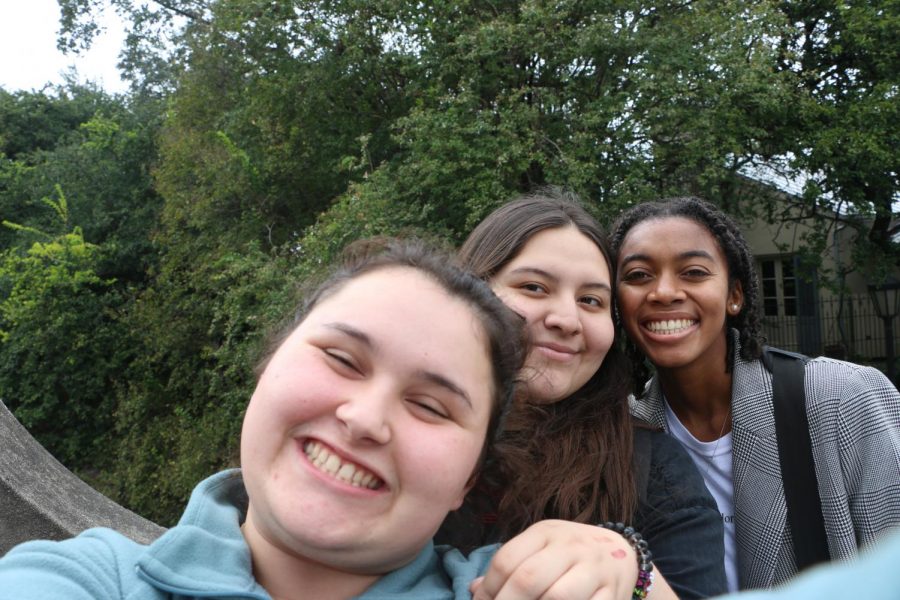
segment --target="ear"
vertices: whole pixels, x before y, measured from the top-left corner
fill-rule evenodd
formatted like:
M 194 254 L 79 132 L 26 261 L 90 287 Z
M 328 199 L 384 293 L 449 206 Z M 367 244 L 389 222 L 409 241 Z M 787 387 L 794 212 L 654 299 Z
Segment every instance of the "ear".
M 468 492 L 473 488 L 480 474 L 480 469 L 476 468 L 470 477 L 467 481 L 458 498 L 456 498 L 452 506 L 451 510 L 458 510 L 462 505 Z
M 738 315 L 742 311 L 744 304 L 744 298 L 741 281 L 736 279 L 728 295 L 726 310 L 729 316 L 734 317 Z

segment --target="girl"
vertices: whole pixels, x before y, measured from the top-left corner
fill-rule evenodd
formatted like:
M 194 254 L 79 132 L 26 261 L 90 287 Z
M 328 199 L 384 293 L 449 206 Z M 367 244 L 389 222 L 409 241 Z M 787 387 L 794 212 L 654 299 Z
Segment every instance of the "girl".
M 0 561 L 0 598 L 51 599 L 128 598 L 132 600 L 186 597 L 277 599 L 318 598 L 468 598 L 469 581 L 484 570 L 493 549 L 478 552 L 465 561 L 459 553 L 433 547 L 431 538 L 448 511 L 460 506 L 497 426 L 521 363 L 520 325 L 479 279 L 448 266 L 448 261 L 414 246 L 393 244 L 381 253 L 358 253 L 353 262 L 326 282 L 313 296 L 263 364 L 244 419 L 241 443 L 241 470 L 219 473 L 199 484 L 179 524 L 145 547 L 107 529 L 93 529 L 65 542 L 30 542 L 16 547 Z M 638 573 L 636 553 L 621 536 L 597 528 L 551 523 L 533 529 L 502 552 L 501 572 L 490 572 L 478 592 L 482 598 L 501 592 L 509 597 L 591 597 L 607 562 L 632 579 Z M 612 590 L 615 598 L 626 598 L 631 590 L 624 584 Z M 573 535 L 584 558 L 572 555 Z
M 716 499 L 725 524 L 726 568 L 730 589 L 768 587 L 785 580 L 796 572 L 791 535 L 786 523 L 786 507 L 774 431 L 772 377 L 762 362 L 758 286 L 752 255 L 736 223 L 712 205 L 693 197 L 637 205 L 622 215 L 611 238 L 617 258 L 617 292 L 621 319 L 631 341 L 656 369 L 642 398 L 632 406 L 634 414 L 668 431 L 689 450 Z M 848 557 L 882 531 L 900 522 L 900 396 L 888 380 L 875 369 L 818 357 L 805 363 L 805 391 L 812 448 L 831 558 Z
M 558 518 L 593 524 L 607 520 L 631 523 L 648 540 L 658 570 L 682 598 L 708 597 L 726 591 L 722 565 L 721 522 L 714 503 L 688 456 L 662 433 L 635 426 L 628 412 L 629 368 L 619 346 L 613 322 L 613 268 L 603 230 L 574 197 L 549 189 L 513 201 L 495 210 L 476 227 L 458 252 L 462 263 L 490 283 L 496 294 L 525 320 L 533 344 L 522 373 L 523 383 L 492 465 L 462 511 L 452 516 L 442 529 L 442 538 L 465 548 L 510 538 L 543 518 Z

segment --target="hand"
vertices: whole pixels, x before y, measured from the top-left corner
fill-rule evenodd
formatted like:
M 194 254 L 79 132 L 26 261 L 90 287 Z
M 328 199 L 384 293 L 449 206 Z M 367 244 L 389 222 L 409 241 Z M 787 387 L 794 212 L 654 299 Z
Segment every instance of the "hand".
M 562 599 L 571 600 L 630 600 L 638 574 L 637 558 L 629 543 L 618 533 L 596 526 L 557 520 L 546 520 L 535 524 L 502 546 L 494 557 L 484 578 L 473 581 L 470 587 L 474 600 L 538 600 Z

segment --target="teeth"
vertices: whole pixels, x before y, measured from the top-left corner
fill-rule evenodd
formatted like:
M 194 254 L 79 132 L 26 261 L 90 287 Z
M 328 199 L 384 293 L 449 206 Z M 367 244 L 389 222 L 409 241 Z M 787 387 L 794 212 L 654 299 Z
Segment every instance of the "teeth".
M 361 467 L 350 462 L 344 462 L 339 457 L 317 442 L 307 441 L 304 445 L 304 451 L 312 464 L 320 470 L 356 487 L 362 487 L 370 489 L 378 489 L 382 484 L 381 480 Z
M 652 321 L 647 324 L 647 328 L 654 333 L 667 334 L 677 333 L 695 324 L 698 321 L 690 319 L 670 319 L 672 320 L 656 321 Z
M 341 465 L 341 461 L 336 455 L 330 454 L 325 461 L 321 466 L 321 470 L 332 475 L 336 475 L 338 470 Z

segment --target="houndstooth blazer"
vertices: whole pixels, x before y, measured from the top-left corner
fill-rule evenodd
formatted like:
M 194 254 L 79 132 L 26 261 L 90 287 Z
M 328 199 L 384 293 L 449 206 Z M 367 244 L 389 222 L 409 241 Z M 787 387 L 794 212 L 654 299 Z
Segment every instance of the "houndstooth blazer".
M 826 358 L 808 360 L 805 369 L 805 392 L 813 453 L 831 559 L 843 559 L 854 555 L 859 547 L 875 539 L 880 533 L 900 523 L 900 394 L 887 378 L 876 369 Z M 736 347 L 732 389 L 733 472 L 739 588 L 768 588 L 790 578 L 796 571 L 791 535 L 786 519 L 786 507 L 775 433 L 771 375 L 760 360 L 743 361 Z M 632 403 L 632 414 L 666 429 L 664 398 L 655 376 L 649 383 L 643 398 Z

